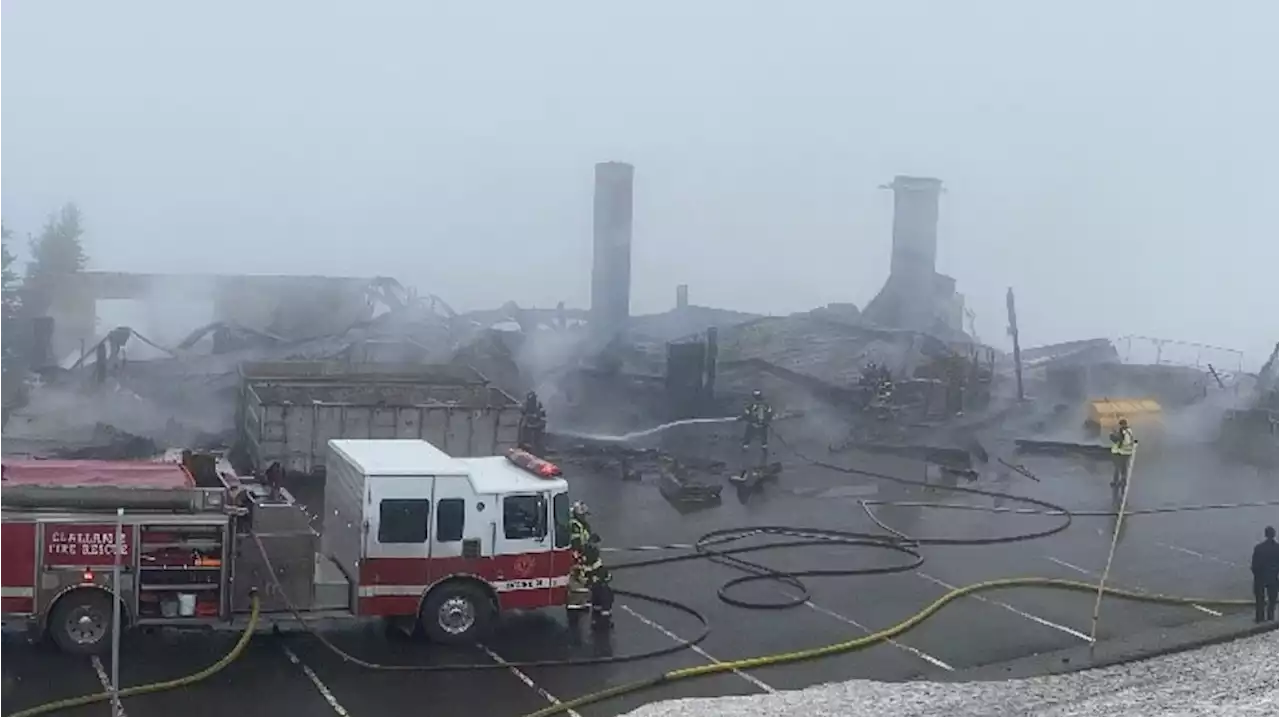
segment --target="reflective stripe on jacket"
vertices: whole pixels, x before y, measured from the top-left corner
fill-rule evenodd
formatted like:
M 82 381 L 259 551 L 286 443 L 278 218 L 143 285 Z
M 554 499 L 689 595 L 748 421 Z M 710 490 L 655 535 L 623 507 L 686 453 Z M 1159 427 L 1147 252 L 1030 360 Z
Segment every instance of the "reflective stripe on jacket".
M 1127 428 L 1119 430 L 1119 441 L 1113 441 L 1111 450 L 1113 454 L 1125 456 L 1132 455 L 1135 449 L 1136 441 L 1131 430 Z
M 606 583 L 611 581 L 611 574 L 604 565 L 602 560 L 598 558 L 583 567 L 585 581 L 588 585 L 596 583 Z
M 580 548 L 589 542 L 591 535 L 590 528 L 586 522 L 579 518 L 575 517 L 570 519 L 569 526 L 570 540 L 576 547 Z

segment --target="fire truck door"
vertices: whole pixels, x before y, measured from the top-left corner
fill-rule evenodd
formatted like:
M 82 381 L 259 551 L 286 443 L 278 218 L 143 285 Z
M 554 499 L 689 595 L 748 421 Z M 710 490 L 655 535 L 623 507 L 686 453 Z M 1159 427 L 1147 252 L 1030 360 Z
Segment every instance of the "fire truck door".
M 496 495 L 476 495 L 466 480 L 439 479 L 434 494 L 435 501 L 430 550 L 431 555 L 429 585 L 455 574 L 484 575 L 485 558 L 493 555 L 493 525 L 497 514 Z
M 573 554 L 570 550 L 571 543 L 570 522 L 570 501 L 568 493 L 561 492 L 554 494 L 552 502 L 552 528 L 553 532 L 551 573 L 553 577 L 565 576 L 569 574 L 574 562 Z
M 494 583 L 499 592 L 500 601 L 504 608 L 524 608 L 543 607 L 551 604 L 553 581 L 551 512 L 552 501 L 550 492 L 508 494 L 502 496 L 501 522 L 496 531 L 495 566 Z

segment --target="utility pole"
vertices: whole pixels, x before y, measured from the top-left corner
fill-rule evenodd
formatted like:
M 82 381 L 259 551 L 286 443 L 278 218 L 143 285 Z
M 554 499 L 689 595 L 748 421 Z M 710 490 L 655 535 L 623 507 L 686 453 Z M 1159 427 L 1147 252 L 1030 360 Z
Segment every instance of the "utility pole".
M 1018 399 L 1020 402 L 1025 400 L 1018 328 L 1017 323 L 1014 294 L 1011 286 L 1007 292 L 1008 332 L 1012 339 Z
M 118 596 L 124 595 L 121 584 L 124 543 L 124 509 L 118 507 L 114 541 L 114 561 L 112 573 L 112 588 L 114 592 L 111 631 L 111 656 L 112 662 L 111 691 L 112 717 L 119 717 L 124 714 L 120 703 L 120 681 L 119 674 L 120 654 L 121 602 Z

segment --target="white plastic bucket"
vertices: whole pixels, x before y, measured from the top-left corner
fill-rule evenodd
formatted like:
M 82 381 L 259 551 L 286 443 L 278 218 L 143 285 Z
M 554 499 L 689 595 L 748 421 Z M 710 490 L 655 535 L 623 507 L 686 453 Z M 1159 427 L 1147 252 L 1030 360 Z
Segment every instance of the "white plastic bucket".
M 187 617 L 195 616 L 196 606 L 196 595 L 192 593 L 180 593 L 178 596 L 178 611 L 180 616 Z

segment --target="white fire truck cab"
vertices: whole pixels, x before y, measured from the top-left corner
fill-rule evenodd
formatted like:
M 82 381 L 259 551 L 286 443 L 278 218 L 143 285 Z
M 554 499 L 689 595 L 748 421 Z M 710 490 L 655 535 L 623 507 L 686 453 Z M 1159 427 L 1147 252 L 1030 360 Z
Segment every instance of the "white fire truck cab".
M 212 462 L 4 460 L 0 572 L 5 623 L 18 621 L 49 635 L 66 652 L 93 653 L 109 647 L 113 595 L 120 600 L 124 625 L 204 626 L 242 622 L 258 596 L 265 626 L 301 618 L 382 617 L 420 624 L 433 640 L 470 643 L 481 637 L 501 611 L 566 605 L 570 569 L 568 484 L 556 466 L 517 449 L 502 457 L 452 458 L 424 440 L 330 440 L 323 506 L 309 506 L 316 520 L 285 490 L 226 470 L 201 470 Z M 120 581 L 113 581 L 119 531 Z

